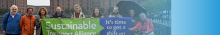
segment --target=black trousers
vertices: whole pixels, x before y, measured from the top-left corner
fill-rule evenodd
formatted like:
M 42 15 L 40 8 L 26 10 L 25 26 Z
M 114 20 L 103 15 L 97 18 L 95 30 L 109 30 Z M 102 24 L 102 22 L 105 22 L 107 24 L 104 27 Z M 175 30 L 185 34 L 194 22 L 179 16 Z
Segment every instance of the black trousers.
M 40 35 L 43 35 L 42 28 L 41 26 L 41 31 Z
M 21 35 L 19 34 L 10 34 L 6 33 L 6 35 Z

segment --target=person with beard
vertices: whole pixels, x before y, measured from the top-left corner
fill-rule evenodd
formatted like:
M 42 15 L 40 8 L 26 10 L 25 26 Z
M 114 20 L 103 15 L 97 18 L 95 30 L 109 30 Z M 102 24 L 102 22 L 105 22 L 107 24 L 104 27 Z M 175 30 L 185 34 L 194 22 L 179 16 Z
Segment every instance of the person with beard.
M 62 18 L 66 18 L 66 17 L 63 13 L 61 8 L 59 7 L 57 7 L 56 10 L 57 11 L 53 16 L 53 18 L 60 18 L 58 19 Z
M 18 11 L 18 7 L 16 5 L 12 5 L 10 8 L 10 10 L 11 12 L 5 14 L 2 21 L 2 26 L 1 30 L 3 30 L 4 35 L 20 35 L 21 31 L 21 29 L 19 25 L 20 21 L 20 20 L 22 16 L 21 14 L 17 13 Z
M 119 7 L 115 6 L 113 11 L 114 12 L 110 13 L 109 17 L 123 17 L 123 16 L 119 14 L 118 9 L 118 8 Z
M 34 35 L 34 31 L 35 23 L 35 18 L 36 20 L 35 16 L 32 15 L 34 10 L 32 9 L 34 8 L 27 8 L 27 14 L 21 17 L 20 22 L 20 24 L 19 24 L 21 28 L 21 35 Z

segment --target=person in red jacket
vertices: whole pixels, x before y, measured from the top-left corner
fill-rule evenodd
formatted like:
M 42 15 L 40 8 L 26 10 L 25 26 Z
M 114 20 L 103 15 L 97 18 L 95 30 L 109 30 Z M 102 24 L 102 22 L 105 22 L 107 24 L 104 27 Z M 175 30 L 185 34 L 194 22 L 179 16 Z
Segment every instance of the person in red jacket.
M 152 34 L 154 30 L 154 28 L 151 20 L 146 18 L 146 15 L 143 13 L 142 12 L 139 16 L 140 21 L 132 28 L 129 28 L 129 30 L 137 30 L 138 29 L 139 33 L 138 31 L 138 35 L 145 35 Z
M 22 16 L 20 20 L 20 24 L 19 24 L 21 28 L 21 35 L 34 35 L 34 31 L 35 23 L 35 18 L 36 20 L 35 16 L 32 15 L 33 11 L 33 8 L 28 8 L 27 11 L 27 15 Z

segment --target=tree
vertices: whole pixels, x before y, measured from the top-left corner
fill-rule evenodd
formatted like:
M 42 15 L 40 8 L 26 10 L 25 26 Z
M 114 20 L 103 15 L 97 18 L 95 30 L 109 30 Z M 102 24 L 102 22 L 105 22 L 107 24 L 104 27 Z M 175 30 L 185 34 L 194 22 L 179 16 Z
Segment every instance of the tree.
M 98 7 L 96 6 L 92 6 L 91 9 L 92 12 L 94 12 L 95 7 Z
M 105 11 L 103 7 L 100 7 L 99 9 L 100 13 L 104 13 L 104 11 Z
M 71 13 L 75 12 L 75 8 L 73 8 L 75 7 L 71 8 L 70 12 L 71 10 L 70 14 Z
M 108 13 L 114 12 L 113 11 L 113 7 L 111 5 L 108 9 Z
M 167 10 L 170 10 L 171 8 L 171 0 L 148 0 L 146 1 L 142 4 L 140 5 L 143 7 L 148 11 L 146 12 L 159 12 Z
M 85 6 L 81 6 L 82 12 L 85 13 L 87 12 L 87 8 Z
M 70 12 L 71 10 L 71 12 L 75 12 L 75 8 L 71 8 Z
M 66 8 L 65 11 L 66 13 L 70 13 L 70 9 L 68 8 Z
M 0 9 L 0 14 L 2 14 L 6 13 L 10 11 L 9 9 Z

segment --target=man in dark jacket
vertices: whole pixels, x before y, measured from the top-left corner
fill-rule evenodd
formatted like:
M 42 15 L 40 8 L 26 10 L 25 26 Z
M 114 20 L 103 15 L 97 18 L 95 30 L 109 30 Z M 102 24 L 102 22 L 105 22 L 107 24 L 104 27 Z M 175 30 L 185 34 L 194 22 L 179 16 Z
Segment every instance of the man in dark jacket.
M 61 10 L 63 10 L 59 7 L 57 7 L 56 11 L 57 11 L 53 16 L 53 18 L 60 18 L 58 19 L 62 18 L 66 18 L 66 17 Z

